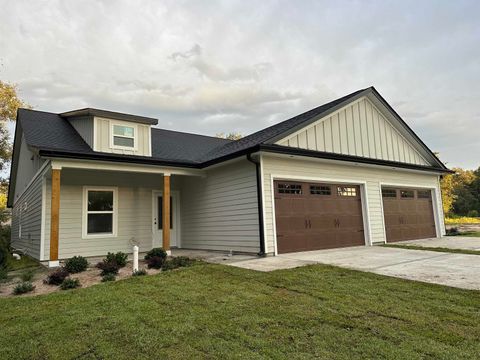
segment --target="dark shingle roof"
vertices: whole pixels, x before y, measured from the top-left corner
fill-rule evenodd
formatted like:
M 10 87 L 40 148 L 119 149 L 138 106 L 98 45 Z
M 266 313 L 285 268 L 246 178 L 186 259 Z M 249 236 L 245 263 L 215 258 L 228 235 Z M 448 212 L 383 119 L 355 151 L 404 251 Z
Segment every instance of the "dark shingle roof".
M 284 121 L 259 131 L 235 141 L 200 135 L 154 128 L 152 128 L 152 157 L 112 154 L 94 152 L 63 115 L 24 109 L 20 109 L 18 115 L 18 121 L 23 129 L 26 141 L 29 146 L 38 148 L 42 152 L 50 156 L 59 156 L 83 158 L 102 158 L 106 160 L 157 164 L 162 163 L 174 166 L 203 167 L 251 152 L 258 151 L 262 148 L 268 151 L 279 151 L 278 145 L 271 145 L 279 140 L 338 109 L 348 101 L 352 101 L 371 92 L 378 97 L 398 118 L 411 133 L 425 148 L 427 152 L 431 152 L 400 117 L 394 111 L 374 88 L 362 89 Z M 440 168 L 447 168 L 431 153 Z
M 23 109 L 19 110 L 18 120 L 23 130 L 27 144 L 32 147 L 44 150 L 67 152 L 82 154 L 96 154 L 77 132 L 67 120 L 56 114 L 52 113 Z M 213 149 L 222 146 L 232 141 L 229 140 L 206 136 L 161 129 L 152 128 L 152 159 L 156 160 L 175 161 L 194 164 L 199 164 L 200 158 Z
M 188 133 L 152 128 L 152 157 L 156 158 L 174 160 L 199 162 L 200 158 L 213 149 L 223 146 L 233 141 L 224 139 Z
M 294 129 L 313 119 L 320 117 L 325 113 L 347 100 L 352 98 L 366 90 L 365 88 L 357 91 L 338 99 L 310 110 L 306 112 L 284 121 L 259 131 L 233 142 L 224 145 L 223 147 L 217 148 L 208 153 L 202 160 L 207 161 L 246 149 L 260 144 L 267 143 L 268 141 L 277 137 L 292 129 Z
M 80 153 L 92 151 L 90 147 L 77 132 L 69 122 L 57 114 L 39 111 L 24 109 L 19 109 L 18 120 L 23 130 L 26 142 L 29 146 L 41 149 L 62 150 L 67 150 Z

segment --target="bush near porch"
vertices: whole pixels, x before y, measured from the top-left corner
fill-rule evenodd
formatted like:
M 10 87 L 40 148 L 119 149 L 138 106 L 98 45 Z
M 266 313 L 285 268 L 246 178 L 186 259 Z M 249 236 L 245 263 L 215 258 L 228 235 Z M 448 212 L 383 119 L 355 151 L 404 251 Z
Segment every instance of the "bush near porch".
M 430 358 L 441 359 L 476 358 L 480 350 L 478 340 L 480 336 L 480 292 L 404 280 L 321 265 L 264 273 L 221 265 L 201 264 L 153 276 L 140 276 L 87 288 L 35 297 L 0 299 L 2 332 L 0 344 L 3 359 L 32 358 L 64 359 L 71 358 L 132 359 L 137 358 L 249 358 L 308 358 L 353 359 L 369 358 L 412 359 Z

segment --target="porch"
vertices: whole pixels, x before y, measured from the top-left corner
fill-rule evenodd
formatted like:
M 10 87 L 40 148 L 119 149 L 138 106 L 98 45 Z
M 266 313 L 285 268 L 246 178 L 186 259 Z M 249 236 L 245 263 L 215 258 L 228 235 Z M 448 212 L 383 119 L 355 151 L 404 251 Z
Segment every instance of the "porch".
M 134 245 L 138 246 L 141 252 L 146 252 L 155 247 L 162 247 L 168 252 L 177 248 L 229 251 L 257 254 L 259 247 L 258 212 L 254 182 L 254 173 L 250 174 L 250 167 L 245 171 L 243 163 L 209 171 L 194 169 L 165 169 L 132 165 L 93 164 L 52 161 L 51 167 L 44 173 L 42 233 L 40 260 L 49 262 L 49 266 L 58 266 L 59 260 L 78 255 L 89 257 L 103 256 L 108 252 L 122 252 L 131 253 Z M 234 180 L 226 179 L 230 175 Z

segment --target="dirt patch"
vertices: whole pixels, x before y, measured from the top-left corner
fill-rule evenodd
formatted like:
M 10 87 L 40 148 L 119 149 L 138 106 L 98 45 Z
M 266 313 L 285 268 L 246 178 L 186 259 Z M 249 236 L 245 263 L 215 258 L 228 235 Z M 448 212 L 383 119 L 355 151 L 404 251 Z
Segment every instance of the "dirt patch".
M 14 296 L 19 297 L 34 296 L 51 293 L 57 291 L 62 291 L 59 286 L 45 284 L 44 281 L 48 275 L 54 269 L 49 269 L 42 267 L 36 271 L 31 283 L 35 286 L 35 291 L 21 295 L 13 295 L 12 292 L 15 286 L 22 281 L 20 277 L 23 271 L 16 271 L 8 281 L 0 284 L 0 297 L 9 297 Z M 100 274 L 101 270 L 97 269 L 91 264 L 86 271 L 76 274 L 71 274 L 70 277 L 75 279 L 79 279 L 81 287 L 87 287 L 101 283 L 102 278 Z M 116 276 L 116 280 L 124 279 L 132 276 L 133 268 L 133 262 L 128 262 L 126 266 L 120 269 L 118 275 Z M 161 270 L 153 269 L 147 269 L 145 261 L 139 261 L 139 269 L 146 269 L 148 275 L 158 274 Z

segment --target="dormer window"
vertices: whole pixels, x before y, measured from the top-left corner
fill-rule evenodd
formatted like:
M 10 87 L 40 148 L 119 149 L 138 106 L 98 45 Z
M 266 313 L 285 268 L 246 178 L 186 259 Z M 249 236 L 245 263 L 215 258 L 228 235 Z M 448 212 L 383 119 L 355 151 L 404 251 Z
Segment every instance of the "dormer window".
M 137 129 L 136 125 L 128 125 L 121 123 L 112 122 L 111 132 L 112 136 L 112 147 L 115 148 L 132 150 L 136 148 L 136 141 Z

